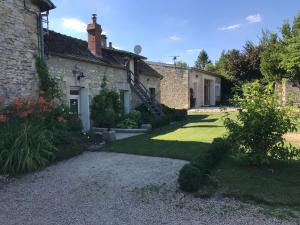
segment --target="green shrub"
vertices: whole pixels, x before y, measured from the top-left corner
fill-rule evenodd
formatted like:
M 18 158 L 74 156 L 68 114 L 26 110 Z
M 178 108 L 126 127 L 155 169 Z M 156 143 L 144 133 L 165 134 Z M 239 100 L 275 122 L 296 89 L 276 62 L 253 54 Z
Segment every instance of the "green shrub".
M 171 121 L 183 121 L 187 119 L 187 110 L 185 109 L 180 109 L 170 108 L 167 106 L 162 104 L 162 107 L 163 111 L 169 119 Z
M 77 115 L 71 114 L 69 108 L 52 101 L 47 101 L 42 96 L 37 99 L 31 98 L 24 99 L 20 98 L 14 99 L 10 105 L 6 106 L 0 98 L 0 173 L 7 173 L 14 174 L 30 172 L 41 168 L 47 165 L 63 151 L 65 151 L 67 144 L 69 150 L 76 142 L 75 137 L 78 137 L 81 130 L 81 122 Z
M 139 127 L 138 123 L 134 120 L 129 118 L 124 118 L 126 119 L 121 120 L 117 125 L 118 128 L 129 129 L 134 129 L 139 128 Z
M 188 192 L 193 192 L 198 191 L 201 185 L 201 181 L 203 178 L 203 173 L 196 167 L 190 164 L 186 164 L 180 171 L 179 178 L 178 177 L 178 182 L 180 186 L 181 190 Z
M 216 138 L 212 143 L 210 148 L 202 153 L 189 164 L 181 169 L 178 181 L 182 190 L 184 191 L 191 192 L 197 191 L 201 185 L 204 185 L 210 183 L 210 184 L 215 182 L 211 180 L 211 175 L 212 169 L 214 169 L 220 162 L 222 158 L 226 152 L 228 147 L 224 140 L 220 138 Z M 195 173 L 195 168 L 199 169 Z M 197 173 L 197 176 L 193 174 Z
M 91 118 L 95 123 L 96 126 L 102 127 L 106 127 L 110 128 L 114 126 L 115 126 L 121 112 L 121 106 L 119 94 L 115 91 L 111 90 L 108 90 L 106 86 L 106 79 L 104 76 L 103 81 L 101 86 L 101 90 L 99 94 L 93 98 L 91 106 Z
M 46 129 L 46 127 L 40 124 L 35 124 L 25 123 L 20 125 L 11 123 L 6 125 L 0 129 L 0 173 L 7 174 L 17 174 L 35 171 L 46 166 L 55 156 L 57 149 L 53 143 L 53 136 L 51 132 Z
M 118 128 L 130 129 L 139 128 L 142 124 L 142 116 L 141 112 L 137 111 L 133 111 L 125 115 L 121 118 L 119 123 L 117 125 Z
M 152 128 L 156 128 L 167 125 L 171 122 L 175 121 L 179 121 L 186 120 L 187 116 L 187 110 L 183 109 L 172 109 L 164 105 L 162 105 L 162 109 L 165 115 L 164 117 L 160 118 L 159 119 L 154 117 L 144 104 L 143 104 L 136 108 L 136 110 L 141 112 L 142 117 L 142 121 L 145 123 L 150 123 L 152 126 Z
M 273 85 L 263 86 L 257 81 L 243 85 L 241 96 L 235 96 L 234 101 L 240 108 L 236 121 L 227 117 L 224 124 L 229 133 L 228 138 L 233 150 L 234 155 L 239 159 L 255 165 L 260 165 L 269 164 L 272 159 L 285 160 L 293 159 L 295 157 L 300 156 L 300 150 L 291 146 L 287 146 L 284 142 L 283 135 L 288 132 L 296 131 L 296 119 L 292 114 L 291 108 L 286 107 L 282 107 L 278 98 L 273 91 Z

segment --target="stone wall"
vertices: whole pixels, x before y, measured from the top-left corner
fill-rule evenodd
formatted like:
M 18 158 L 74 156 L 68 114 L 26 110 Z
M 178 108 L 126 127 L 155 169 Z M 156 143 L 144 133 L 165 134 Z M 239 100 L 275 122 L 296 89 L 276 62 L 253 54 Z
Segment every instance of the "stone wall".
M 152 64 L 148 64 L 164 77 L 160 83 L 160 99 L 161 103 L 167 105 L 168 107 L 180 109 L 189 109 L 189 71 L 186 69 L 175 68 L 173 65 L 159 64 Z
M 0 96 L 4 96 L 8 102 L 9 101 L 18 96 L 36 96 L 38 89 L 38 75 L 36 74 L 34 54 L 37 54 L 38 48 L 38 31 L 37 27 L 38 23 L 37 17 L 35 14 L 24 9 L 24 3 L 20 0 L 0 0 Z M 26 0 L 27 5 L 32 11 L 37 12 L 39 11 L 38 7 L 32 4 L 30 0 Z
M 147 89 L 149 91 L 150 88 L 155 88 L 156 98 L 157 101 L 160 102 L 160 78 L 155 77 L 146 75 L 144 74 L 140 74 L 140 80 Z M 133 92 L 132 100 L 132 104 L 133 108 L 135 108 L 140 105 L 142 104 L 142 100 Z
M 101 84 L 105 75 L 107 79 L 107 84 L 108 88 L 118 91 L 122 90 L 125 91 L 131 92 L 129 85 L 127 81 L 127 74 L 125 70 L 111 67 L 104 66 L 96 63 L 88 62 L 81 60 L 77 60 L 65 57 L 57 56 L 50 55 L 47 61 L 50 74 L 57 80 L 63 91 L 64 97 L 68 102 L 70 90 L 70 87 L 83 87 L 88 88 L 90 100 L 96 95 L 98 94 L 101 89 Z M 72 71 L 76 68 L 84 74 L 85 78 L 79 81 L 75 77 Z M 132 100 L 130 98 L 130 103 Z M 131 94 L 128 95 L 131 96 Z

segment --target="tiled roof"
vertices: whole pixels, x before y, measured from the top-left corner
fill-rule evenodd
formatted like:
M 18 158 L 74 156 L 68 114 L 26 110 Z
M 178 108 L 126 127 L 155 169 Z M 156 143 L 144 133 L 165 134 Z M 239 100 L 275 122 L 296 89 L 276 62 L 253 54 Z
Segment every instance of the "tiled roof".
M 142 60 L 138 62 L 138 65 L 139 73 L 141 73 L 145 75 L 156 77 L 162 79 L 163 77 L 162 75 L 155 70 L 150 66 L 149 65 L 149 64 Z
M 69 56 L 76 57 L 79 59 L 91 60 L 92 61 L 109 66 L 114 66 L 121 67 L 124 62 L 125 57 L 134 57 L 140 59 L 138 63 L 139 72 L 149 76 L 152 76 L 162 78 L 160 74 L 143 61 L 143 59 L 147 59 L 145 57 L 126 51 L 116 49 L 112 48 L 102 48 L 102 57 L 98 57 L 92 54 L 88 48 L 88 43 L 86 41 L 68 36 L 53 31 L 49 31 L 47 36 L 46 34 L 44 39 L 45 43 L 45 54 L 47 55 L 52 54 L 56 54 L 64 56 Z
M 53 31 L 49 31 L 47 36 L 45 34 L 45 54 L 51 54 L 51 53 L 69 56 L 73 56 L 81 58 L 89 59 L 94 61 L 98 61 L 99 63 L 114 64 L 118 66 L 123 64 L 125 56 L 131 56 L 139 58 L 144 59 L 144 57 L 125 51 L 115 49 L 103 48 L 102 51 L 102 57 L 99 57 L 92 54 L 88 48 L 88 43 L 86 41 L 68 36 Z

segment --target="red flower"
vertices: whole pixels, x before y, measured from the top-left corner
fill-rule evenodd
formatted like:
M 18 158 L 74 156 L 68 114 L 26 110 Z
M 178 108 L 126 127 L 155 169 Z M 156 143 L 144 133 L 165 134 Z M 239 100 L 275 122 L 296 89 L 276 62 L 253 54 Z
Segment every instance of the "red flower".
M 2 106 L 5 102 L 5 98 L 1 96 L 0 97 L 0 106 Z
M 17 109 L 20 109 L 21 108 L 23 103 L 22 102 L 20 98 L 17 98 L 12 101 L 12 105 Z
M 38 104 L 43 105 L 45 105 L 47 102 L 43 96 L 40 96 L 38 100 Z
M 0 115 L 0 123 L 5 123 L 7 121 L 7 117 L 5 115 L 1 114 Z
M 64 122 L 65 120 L 63 116 L 59 116 L 58 118 L 57 116 L 57 120 L 60 122 Z

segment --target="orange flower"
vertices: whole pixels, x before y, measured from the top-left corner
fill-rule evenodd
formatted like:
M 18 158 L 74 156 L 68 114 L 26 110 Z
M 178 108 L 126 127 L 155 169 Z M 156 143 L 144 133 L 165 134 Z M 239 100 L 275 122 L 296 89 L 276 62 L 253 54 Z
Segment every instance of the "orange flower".
M 63 116 L 59 116 L 58 118 L 57 116 L 57 120 L 60 122 L 64 122 L 65 120 Z
M 0 106 L 2 106 L 5 102 L 5 98 L 1 96 L 0 97 Z
M 12 105 L 17 109 L 20 109 L 21 108 L 23 103 L 22 102 L 20 98 L 17 98 L 12 101 Z
M 47 103 L 44 97 L 42 96 L 40 96 L 38 100 L 38 104 L 43 105 Z
M 0 115 L 0 123 L 5 123 L 7 121 L 7 117 L 5 115 L 1 114 Z

